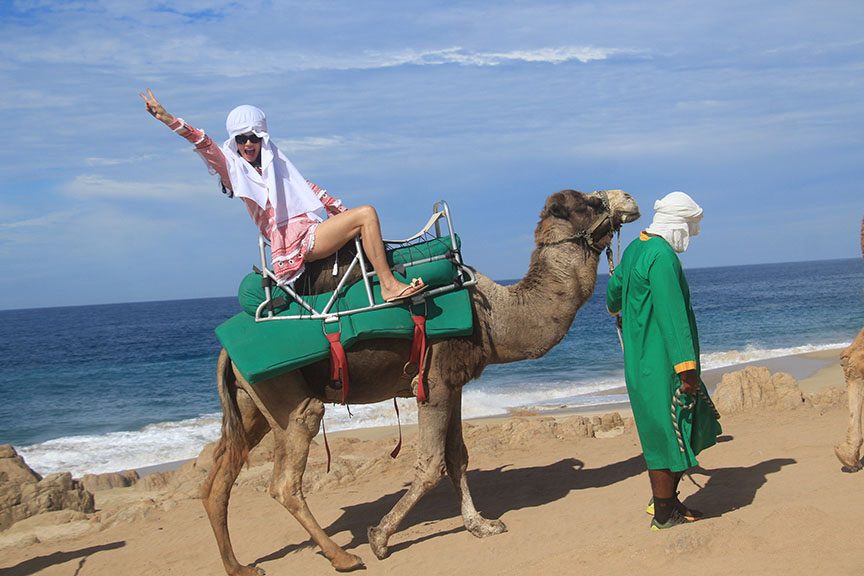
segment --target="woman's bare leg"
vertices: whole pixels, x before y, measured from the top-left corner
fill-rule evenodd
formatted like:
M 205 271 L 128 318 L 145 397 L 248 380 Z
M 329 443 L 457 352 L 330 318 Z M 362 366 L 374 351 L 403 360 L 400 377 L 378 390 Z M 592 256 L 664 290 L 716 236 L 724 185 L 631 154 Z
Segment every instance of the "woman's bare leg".
M 328 218 L 316 227 L 314 247 L 305 255 L 309 262 L 324 258 L 334 253 L 360 233 L 364 251 L 378 276 L 381 287 L 381 293 L 384 300 L 395 297 L 409 287 L 396 279 L 390 270 L 386 258 L 377 211 L 371 206 L 366 205 L 355 208 Z M 412 294 L 419 289 L 407 293 Z

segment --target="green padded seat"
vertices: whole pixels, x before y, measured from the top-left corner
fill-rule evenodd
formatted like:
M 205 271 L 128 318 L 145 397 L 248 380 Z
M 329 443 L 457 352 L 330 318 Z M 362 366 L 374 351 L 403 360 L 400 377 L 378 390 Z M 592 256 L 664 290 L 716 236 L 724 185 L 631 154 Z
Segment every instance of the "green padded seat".
M 253 384 L 329 357 L 330 349 L 324 330 L 330 333 L 341 331 L 340 342 L 347 351 L 357 341 L 375 338 L 413 339 L 415 325 L 411 317 L 411 308 L 418 314 L 426 313 L 426 337 L 449 337 L 471 335 L 473 319 L 468 291 L 463 288 L 425 299 L 425 305 L 411 307 L 407 300 L 401 305 L 342 316 L 339 322 L 327 323 L 320 319 L 301 319 L 254 321 L 255 310 L 265 298 L 260 275 L 252 273 L 246 276 L 241 283 L 238 295 L 243 311 L 216 328 L 216 335 L 245 379 Z M 411 263 L 434 256 L 445 254 L 451 249 L 449 236 L 388 253 L 388 261 L 405 266 L 404 273 L 395 274 L 401 281 L 420 276 L 430 288 L 453 284 L 459 275 L 459 269 L 447 259 L 417 264 Z M 364 284 L 360 281 L 342 289 L 332 310 L 348 310 L 367 307 L 369 303 Z M 286 304 L 273 310 L 280 316 L 308 314 L 303 308 L 279 288 L 274 288 L 274 296 L 284 295 Z M 314 309 L 321 310 L 333 294 L 329 292 L 304 298 Z M 376 304 L 382 302 L 377 279 L 373 277 L 372 288 Z

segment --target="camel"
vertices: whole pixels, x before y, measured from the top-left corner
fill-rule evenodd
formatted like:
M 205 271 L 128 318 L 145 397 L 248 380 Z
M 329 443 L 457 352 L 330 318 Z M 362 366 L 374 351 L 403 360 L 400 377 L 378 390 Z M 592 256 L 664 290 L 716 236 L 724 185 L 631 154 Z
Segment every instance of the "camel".
M 474 506 L 466 478 L 468 455 L 463 438 L 461 415 L 461 390 L 466 383 L 479 376 L 487 365 L 540 358 L 565 337 L 577 311 L 594 291 L 600 252 L 609 246 L 614 230 L 640 216 L 637 203 L 622 190 L 588 193 L 565 189 L 548 197 L 535 230 L 535 247 L 526 276 L 516 285 L 505 287 L 478 273 L 478 284 L 469 288 L 474 315 L 472 336 L 430 341 L 424 364 L 428 400 L 418 404 L 418 452 L 413 482 L 391 511 L 366 533 L 373 552 L 380 560 L 388 556 L 388 541 L 412 507 L 447 474 L 455 489 L 466 529 L 476 537 L 485 537 L 507 531 L 503 521 L 484 519 Z M 284 505 L 307 531 L 337 571 L 349 571 L 363 567 L 363 559 L 342 549 L 325 533 L 308 508 L 302 490 L 302 480 L 312 438 L 318 433 L 326 402 L 341 402 L 341 392 L 326 386 L 330 378 L 330 361 L 319 362 L 254 385 L 245 381 L 223 349 L 218 360 L 217 379 L 223 412 L 222 435 L 216 446 L 214 464 L 201 489 L 201 497 L 216 538 L 226 572 L 231 576 L 255 576 L 265 573 L 258 567 L 241 565 L 234 554 L 227 527 L 229 493 L 251 449 L 272 429 L 275 443 L 271 496 Z M 397 397 L 413 397 L 412 376 L 402 372 L 412 344 L 409 340 L 381 339 L 358 342 L 347 354 L 351 377 L 348 404 L 374 403 Z M 331 261 L 323 260 L 320 268 L 324 273 L 314 279 L 312 291 L 332 289 Z
M 844 442 L 835 446 L 835 453 L 847 471 L 856 472 L 864 467 L 861 461 L 861 449 L 863 440 L 862 433 L 862 408 L 864 408 L 864 329 L 862 329 L 851 345 L 842 352 L 840 359 L 847 385 L 849 408 L 849 424 Z M 862 256 L 864 256 L 864 220 L 862 220 L 861 240 Z

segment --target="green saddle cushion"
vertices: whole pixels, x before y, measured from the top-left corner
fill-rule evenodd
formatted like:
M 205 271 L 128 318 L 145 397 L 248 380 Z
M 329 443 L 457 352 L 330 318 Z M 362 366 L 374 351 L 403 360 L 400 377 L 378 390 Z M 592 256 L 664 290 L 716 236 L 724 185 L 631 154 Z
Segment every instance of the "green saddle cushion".
M 384 309 L 356 313 L 344 316 L 337 322 L 324 324 L 323 320 L 301 319 L 271 320 L 255 323 L 254 312 L 265 297 L 258 274 L 249 274 L 240 285 L 239 298 L 245 311 L 226 321 L 216 329 L 216 335 L 245 379 L 253 384 L 329 357 L 329 343 L 323 331 L 330 333 L 341 331 L 340 342 L 347 351 L 357 341 L 375 338 L 413 338 L 414 328 L 411 312 L 426 315 L 426 332 L 428 337 L 449 337 L 470 335 L 472 331 L 472 312 L 468 290 L 461 289 L 425 299 L 425 305 L 410 307 L 408 303 Z M 447 252 L 450 238 L 434 240 L 435 246 L 422 245 L 396 251 L 388 255 L 392 263 L 405 263 L 405 274 L 396 273 L 404 279 L 421 276 L 429 287 L 451 284 L 460 272 L 448 259 L 414 265 L 406 263 Z M 342 289 L 333 310 L 346 310 L 367 307 L 370 303 L 362 280 Z M 278 317 L 308 314 L 300 305 L 285 295 L 287 304 L 276 310 Z M 328 293 L 303 298 L 320 311 L 333 295 Z M 372 281 L 375 303 L 383 302 L 377 281 Z M 273 295 L 285 294 L 277 287 Z
M 408 282 L 411 278 L 422 277 L 426 286 L 435 287 L 451 284 L 458 274 L 458 270 L 447 261 L 441 260 L 419 264 L 412 263 L 433 257 L 445 255 L 452 249 L 450 236 L 444 236 L 430 241 L 387 252 L 387 259 L 391 267 L 397 266 L 394 275 L 400 281 Z M 261 283 L 261 276 L 250 272 L 242 281 L 238 291 L 238 297 L 242 308 L 245 312 L 254 316 L 258 307 L 265 299 L 265 293 Z M 276 314 L 296 315 L 301 313 L 299 304 L 296 312 L 285 312 L 293 299 L 281 288 L 275 287 L 272 293 L 274 298 L 282 296 L 287 304 L 273 308 Z M 356 304 L 359 297 L 364 302 L 356 307 L 368 307 L 368 301 L 363 284 L 359 282 L 351 286 L 342 288 L 351 292 L 356 285 L 361 288 L 351 294 L 351 304 Z M 332 291 L 321 295 L 305 297 L 315 308 L 323 307 L 332 295 Z M 377 277 L 372 277 L 373 290 L 376 298 L 380 303 L 380 289 L 375 290 L 378 286 Z M 460 238 L 456 235 L 457 248 L 461 246 Z M 341 302 L 343 310 L 348 302 Z

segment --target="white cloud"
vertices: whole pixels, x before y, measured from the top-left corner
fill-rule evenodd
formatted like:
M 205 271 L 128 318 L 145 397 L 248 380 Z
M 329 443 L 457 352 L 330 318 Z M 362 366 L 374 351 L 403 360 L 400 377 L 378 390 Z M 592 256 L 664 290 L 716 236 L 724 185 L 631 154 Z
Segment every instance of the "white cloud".
M 578 61 L 584 64 L 608 59 L 617 55 L 638 53 L 628 49 L 588 46 L 565 46 L 499 51 L 478 51 L 459 46 L 423 49 L 369 50 L 347 53 L 308 52 L 303 48 L 284 47 L 276 54 L 271 49 L 256 47 L 237 49 L 234 44 L 219 43 L 202 34 L 166 38 L 153 42 L 147 42 L 152 34 L 147 30 L 136 30 L 123 35 L 93 35 L 70 31 L 61 42 L 46 42 L 39 36 L 0 39 L 0 56 L 8 62 L 16 62 L 22 65 L 52 64 L 118 68 L 138 74 L 152 73 L 154 64 L 171 67 L 173 73 L 214 74 L 238 77 L 306 71 L 339 71 L 384 69 L 408 65 L 417 66 L 435 66 L 452 65 L 482 67 L 498 66 L 517 62 L 559 64 Z
M 4 267 L 8 267 L 12 262 L 24 262 L 27 266 L 38 264 L 44 255 L 44 247 L 49 244 L 55 249 L 59 247 L 68 247 L 70 238 L 66 234 L 67 228 L 80 217 L 81 213 L 76 211 L 65 211 L 61 210 L 34 217 L 22 218 L 0 222 L 0 258 L 4 263 Z
M 385 52 L 367 52 L 357 55 L 332 57 L 304 63 L 301 68 L 314 69 L 329 69 L 340 70 L 385 68 L 405 65 L 434 66 L 453 64 L 478 67 L 495 66 L 519 61 L 526 62 L 559 64 L 571 61 L 586 63 L 596 60 L 604 60 L 614 55 L 635 52 L 622 49 L 569 46 L 553 48 L 548 47 L 531 50 L 515 50 L 503 52 L 479 52 L 456 46 L 448 48 L 423 50 L 409 50 Z
M 64 194 L 83 199 L 105 199 L 124 200 L 147 199 L 155 201 L 167 201 L 182 202 L 190 199 L 190 186 L 181 183 L 120 181 L 93 174 L 78 175 L 74 180 L 64 187 Z
M 495 66 L 505 63 L 519 61 L 559 64 L 571 61 L 586 63 L 597 60 L 605 60 L 610 57 L 619 54 L 631 54 L 636 52 L 631 50 L 574 46 L 566 46 L 557 48 L 541 48 L 533 50 L 516 50 L 505 52 L 485 52 L 474 53 L 457 48 L 441 51 L 442 58 L 441 63 L 447 63 L 451 61 L 459 64 L 479 66 Z
M 77 213 L 73 211 L 59 211 L 46 214 L 39 217 L 5 222 L 0 222 L 0 230 L 7 231 L 21 229 L 44 228 L 56 226 L 60 222 L 64 222 Z
M 277 146 L 285 153 L 303 151 L 310 151 L 337 147 L 345 145 L 346 141 L 344 138 L 337 136 L 331 137 L 312 137 L 300 139 L 274 139 Z
M 362 136 L 340 136 L 310 137 L 294 139 L 274 139 L 275 143 L 287 156 L 292 157 L 296 154 L 304 154 L 305 159 L 319 158 L 327 163 L 338 161 L 346 161 L 359 155 L 368 155 L 374 152 L 405 150 L 418 147 L 421 142 L 430 140 L 413 137 L 403 137 L 387 131 L 368 133 Z M 322 151 L 324 154 L 315 154 Z
M 392 19 L 404 27 L 399 35 L 369 41 L 363 24 L 391 19 L 391 13 L 377 14 L 373 6 L 359 14 L 353 6 L 336 4 L 326 11 L 317 6 L 285 7 L 282 11 L 292 13 L 290 25 L 275 7 L 254 2 L 244 7 L 229 0 L 218 2 L 190 1 L 163 2 L 148 0 L 135 5 L 122 0 L 97 0 L 89 2 L 34 2 L 16 2 L 17 17 L 0 26 L 0 69 L 19 71 L 41 65 L 82 66 L 92 70 L 109 69 L 135 75 L 190 74 L 198 77 L 219 75 L 231 78 L 304 71 L 338 71 L 383 69 L 404 66 L 437 66 L 450 65 L 486 67 L 518 62 L 559 64 L 569 62 L 589 63 L 634 51 L 613 47 L 597 46 L 593 38 L 572 46 L 564 36 L 531 33 L 499 36 L 495 27 L 506 24 L 484 22 L 480 29 L 492 26 L 495 37 L 491 42 L 481 39 L 486 33 L 468 35 L 465 44 L 446 35 L 429 37 L 428 31 L 417 24 L 428 15 L 427 9 L 415 8 L 413 14 Z M 291 28 L 294 19 L 302 19 L 308 27 L 329 26 L 338 39 L 323 40 L 305 30 L 284 35 L 283 27 Z M 256 35 L 255 42 L 234 42 L 237 31 L 247 30 Z M 487 10 L 477 6 L 478 12 L 461 12 L 459 17 L 472 22 Z M 405 35 L 416 28 L 415 41 L 405 42 Z M 90 33 L 95 21 L 100 33 Z M 472 41 L 483 42 L 483 47 L 469 45 Z
M 145 162 L 156 158 L 152 155 L 145 155 L 147 156 L 129 157 L 115 157 L 111 158 L 105 157 L 90 157 L 84 158 L 84 165 L 90 167 L 107 167 Z
M 37 110 L 50 107 L 58 107 L 67 106 L 74 102 L 74 99 L 67 96 L 50 93 L 46 91 L 33 89 L 7 90 L 0 91 L 0 110 L 17 109 L 22 109 Z

